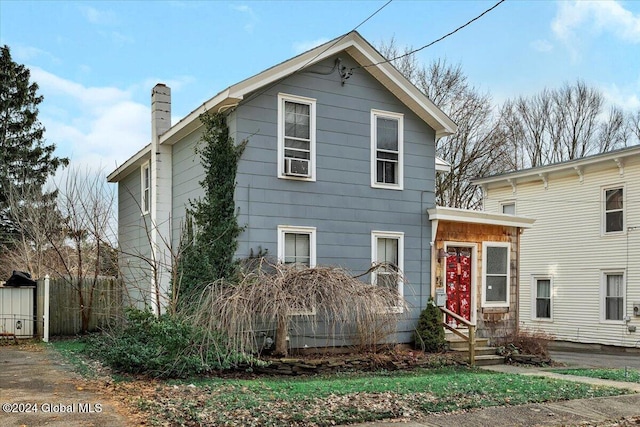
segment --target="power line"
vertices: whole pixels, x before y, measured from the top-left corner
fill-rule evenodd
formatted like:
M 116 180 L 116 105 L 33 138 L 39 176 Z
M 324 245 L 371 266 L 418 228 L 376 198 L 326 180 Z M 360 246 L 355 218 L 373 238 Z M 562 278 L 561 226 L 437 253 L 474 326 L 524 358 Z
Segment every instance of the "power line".
M 302 65 L 295 71 L 291 74 L 299 73 L 298 72 L 306 67 L 320 56 L 344 39 L 347 35 L 356 30 L 371 19 L 377 14 L 390 4 L 394 0 L 388 0 L 388 1 L 356 26 L 349 32 L 344 34 L 333 42 L 331 45 L 327 47 L 312 58 L 303 65 Z M 279 83 L 280 82 L 276 81 L 262 90 L 255 93 L 247 99 L 247 101 L 265 93 L 267 91 Z
M 488 9 L 483 12 L 479 15 L 460 26 L 454 30 L 435 40 L 421 47 L 405 53 L 396 57 L 382 61 L 372 64 L 351 68 L 351 70 L 362 68 L 366 68 L 382 64 L 391 62 L 413 54 L 429 47 L 443 40 L 459 31 L 464 28 L 468 26 L 496 8 L 506 0 L 499 0 L 495 5 Z

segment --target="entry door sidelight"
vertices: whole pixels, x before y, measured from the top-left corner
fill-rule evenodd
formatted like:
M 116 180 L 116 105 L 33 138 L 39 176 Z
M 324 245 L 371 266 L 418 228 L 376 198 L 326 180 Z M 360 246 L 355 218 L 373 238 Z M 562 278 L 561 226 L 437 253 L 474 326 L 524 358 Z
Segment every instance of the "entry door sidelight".
M 446 266 L 447 309 L 470 321 L 471 311 L 471 253 L 470 248 L 448 247 L 447 251 Z M 447 323 L 453 326 L 458 326 L 458 322 L 449 316 L 447 316 Z

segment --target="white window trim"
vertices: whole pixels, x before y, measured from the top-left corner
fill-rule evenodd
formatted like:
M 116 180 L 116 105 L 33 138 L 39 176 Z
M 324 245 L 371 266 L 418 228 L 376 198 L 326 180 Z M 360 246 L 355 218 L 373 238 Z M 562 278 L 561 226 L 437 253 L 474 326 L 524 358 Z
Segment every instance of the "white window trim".
M 278 232 L 277 245 L 277 250 L 278 252 L 277 257 L 279 262 L 284 263 L 285 257 L 285 234 L 290 233 L 303 234 L 307 234 L 310 236 L 309 241 L 310 248 L 309 249 L 310 258 L 309 263 L 311 268 L 316 266 L 316 227 L 296 226 L 279 225 L 277 228 Z M 296 310 L 288 313 L 291 315 L 302 315 L 307 316 L 316 314 L 316 308 L 314 304 L 312 311 Z
M 601 187 L 600 195 L 601 199 L 601 236 L 618 236 L 626 234 L 626 224 L 627 202 L 627 193 L 625 185 L 622 183 L 604 186 Z M 623 206 L 622 213 L 623 219 L 622 230 L 618 231 L 606 232 L 606 197 L 605 195 L 607 190 L 613 190 L 615 189 L 622 189 L 623 193 Z
M 509 242 L 483 242 L 482 255 L 482 307 L 491 307 L 510 308 L 510 287 L 511 271 L 510 264 L 511 250 Z M 506 302 L 495 302 L 486 300 L 487 256 L 487 247 L 507 247 L 507 261 L 506 284 Z
M 141 165 L 140 171 L 141 189 L 141 196 L 140 203 L 141 215 L 145 215 L 149 214 L 151 205 L 151 173 L 150 160 Z M 149 171 L 148 201 L 147 206 L 145 206 L 145 170 Z
M 553 322 L 554 296 L 554 284 L 553 277 L 549 275 L 532 275 L 531 280 L 531 320 L 539 322 Z M 537 280 L 549 280 L 550 284 L 550 318 L 542 317 L 537 317 Z
M 512 215 L 517 215 L 517 207 L 516 200 L 505 200 L 500 202 L 500 213 L 504 214 L 504 207 L 509 205 L 513 205 L 514 209 L 514 214 Z
M 398 268 L 404 275 L 404 232 L 382 231 L 375 230 L 371 232 L 371 262 L 373 267 L 377 262 L 377 239 L 382 238 L 398 239 Z M 398 280 L 398 284 L 397 291 L 398 289 L 399 302 L 398 306 L 390 308 L 390 312 L 398 313 L 402 313 L 402 305 L 400 302 L 404 296 L 404 284 L 402 280 Z M 375 272 L 372 272 L 370 276 L 371 284 L 375 284 L 376 278 Z
M 371 188 L 377 188 L 399 190 L 403 190 L 404 164 L 404 115 L 400 113 L 390 112 L 381 110 L 371 109 L 371 127 L 370 131 L 371 137 Z M 377 117 L 393 119 L 398 120 L 398 184 L 390 184 L 378 183 L 376 180 L 377 164 Z
M 607 324 L 626 324 L 624 319 L 627 315 L 627 298 L 626 273 L 625 269 L 607 269 L 605 270 L 601 270 L 600 285 L 600 322 Z M 606 319 L 606 287 L 607 281 L 606 279 L 607 275 L 622 275 L 623 289 L 623 315 L 621 320 L 610 320 Z
M 310 256 L 310 267 L 316 267 L 316 227 L 296 226 L 280 225 L 277 227 L 278 233 L 278 238 L 277 242 L 278 246 L 278 252 L 277 256 L 279 262 L 284 263 L 285 257 L 285 234 L 289 233 L 302 234 L 307 234 L 310 236 L 309 241 L 310 246 L 309 250 Z
M 316 99 L 287 94 L 279 93 L 278 96 L 277 119 L 277 158 L 278 178 L 291 180 L 316 182 Z M 310 177 L 297 177 L 284 174 L 284 107 L 285 101 L 307 104 L 310 106 Z

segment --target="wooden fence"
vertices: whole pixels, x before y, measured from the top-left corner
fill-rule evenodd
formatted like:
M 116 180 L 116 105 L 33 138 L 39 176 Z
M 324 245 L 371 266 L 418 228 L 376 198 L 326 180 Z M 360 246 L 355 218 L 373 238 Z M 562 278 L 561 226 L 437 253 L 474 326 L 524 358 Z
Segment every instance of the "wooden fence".
M 79 292 L 83 293 L 85 303 L 87 305 L 93 288 L 93 297 L 91 313 L 89 320 L 89 331 L 95 331 L 107 324 L 111 320 L 121 315 L 123 308 L 123 285 L 120 279 L 105 277 L 97 280 L 94 285 L 93 279 L 84 279 L 86 280 L 56 278 L 50 279 L 50 297 L 49 312 L 50 316 L 49 331 L 50 336 L 65 336 L 79 334 L 82 330 L 81 308 Z M 37 292 L 37 311 L 38 327 L 37 334 L 43 336 L 42 323 L 44 311 L 44 279 L 38 281 Z

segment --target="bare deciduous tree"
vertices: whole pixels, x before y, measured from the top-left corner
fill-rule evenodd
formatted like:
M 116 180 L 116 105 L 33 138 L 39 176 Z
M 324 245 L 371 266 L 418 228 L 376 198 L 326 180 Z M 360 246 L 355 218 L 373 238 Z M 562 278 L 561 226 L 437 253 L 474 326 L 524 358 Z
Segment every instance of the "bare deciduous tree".
M 425 66 L 419 64 L 414 55 L 405 55 L 412 49 L 406 48 L 402 53 L 393 39 L 387 44 L 383 44 L 380 48 L 381 54 L 388 58 L 399 58 L 392 61 L 394 66 L 413 83 L 458 125 L 458 132 L 454 135 L 441 138 L 436 142 L 436 155 L 450 163 L 452 167 L 451 173 L 436 176 L 436 198 L 439 205 L 452 207 L 476 209 L 480 207 L 480 192 L 471 182 L 472 178 L 489 174 L 504 172 L 510 167 L 509 148 L 503 144 L 504 139 L 494 117 L 492 101 L 489 95 L 481 92 L 470 84 L 460 65 L 452 65 L 443 60 L 436 60 Z
M 74 289 L 78 299 L 76 303 L 69 306 L 80 310 L 81 332 L 87 332 L 89 327 L 96 287 L 103 276 L 113 276 L 117 274 L 117 265 L 115 247 L 116 237 L 114 211 L 115 203 L 114 196 L 101 175 L 72 169 L 68 171 L 63 181 L 56 189 L 58 195 L 54 205 L 50 199 L 35 186 L 28 199 L 36 202 L 27 204 L 22 202 L 24 195 L 18 195 L 12 198 L 11 210 L 15 213 L 19 227 L 19 239 L 11 245 L 20 249 L 11 253 L 13 265 L 30 270 L 35 277 L 42 277 L 46 274 L 61 278 Z

